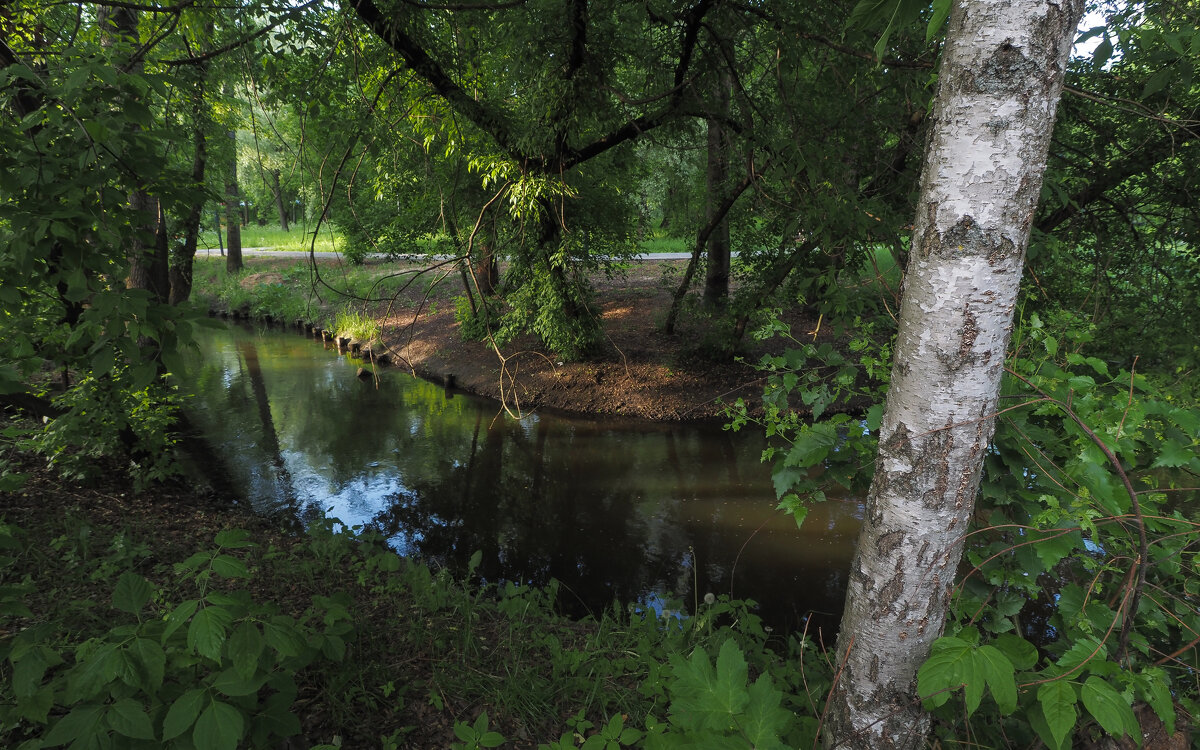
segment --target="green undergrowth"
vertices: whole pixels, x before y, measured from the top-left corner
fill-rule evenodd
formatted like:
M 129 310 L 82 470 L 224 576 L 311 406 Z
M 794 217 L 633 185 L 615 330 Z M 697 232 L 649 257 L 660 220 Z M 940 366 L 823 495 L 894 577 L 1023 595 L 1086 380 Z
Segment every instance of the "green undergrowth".
M 379 536 L 359 528 L 355 534 L 333 520 L 318 520 L 303 534 L 291 537 L 253 521 L 251 531 L 221 526 L 216 514 L 197 513 L 183 524 L 156 518 L 172 511 L 154 499 L 133 500 L 110 493 L 108 509 L 67 501 L 50 514 L 4 503 L 0 537 L 0 746 L 15 748 L 207 748 L 287 747 L 438 747 L 591 748 L 707 746 L 769 748 L 812 744 L 819 704 L 829 684 L 822 657 L 801 639 L 770 638 L 746 603 L 711 598 L 688 620 L 618 605 L 599 617 L 576 622 L 554 614 L 555 589 L 483 583 L 471 572 L 462 579 L 394 554 Z
M 217 310 L 243 313 L 254 318 L 272 317 L 284 321 L 302 320 L 329 329 L 341 331 L 343 324 L 362 332 L 370 328 L 371 312 L 410 310 L 414 305 L 412 295 L 422 298 L 422 309 L 432 309 L 450 293 L 440 288 L 426 298 L 424 293 L 430 279 L 417 276 L 415 269 L 387 265 L 357 266 L 321 264 L 314 268 L 306 259 L 285 264 L 274 261 L 248 263 L 242 271 L 233 274 L 227 273 L 222 259 L 198 258 L 195 263 L 193 297 L 198 302 Z

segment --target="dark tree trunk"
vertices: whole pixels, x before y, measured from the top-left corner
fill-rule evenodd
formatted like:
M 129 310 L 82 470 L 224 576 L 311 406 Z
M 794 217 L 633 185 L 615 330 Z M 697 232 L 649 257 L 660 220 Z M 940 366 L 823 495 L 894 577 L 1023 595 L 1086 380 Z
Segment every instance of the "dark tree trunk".
M 282 230 L 286 232 L 290 231 L 288 218 L 288 214 L 283 197 L 280 182 L 280 173 L 277 169 L 271 171 L 273 192 L 280 224 Z
M 243 267 L 240 222 L 241 217 L 239 192 L 237 178 L 236 131 L 229 131 L 228 136 L 233 142 L 232 155 L 228 164 L 228 171 L 225 184 L 225 217 L 227 225 L 227 246 L 226 267 L 227 273 L 238 273 Z
M 127 288 L 149 290 L 157 301 L 165 302 L 169 299 L 168 266 L 165 222 L 159 202 L 142 189 L 135 189 L 130 193 L 128 207 L 132 232 L 128 241 L 127 256 L 129 267 L 126 283 Z M 101 30 L 101 44 L 110 49 L 116 48 L 118 59 L 123 59 L 121 67 L 138 74 L 143 67 L 139 61 L 132 59 L 133 49 L 138 40 L 138 15 L 135 9 L 101 5 L 97 10 L 97 20 Z
M 495 253 L 497 234 L 494 217 L 489 221 L 487 229 L 471 251 L 472 259 L 472 272 L 478 293 L 483 297 L 493 295 L 499 282 L 499 275 L 497 259 Z
M 184 220 L 183 229 L 184 240 L 181 246 L 172 249 L 170 273 L 170 304 L 179 304 L 189 299 L 192 287 L 194 258 L 197 250 L 204 201 L 198 195 L 204 188 L 207 165 L 207 140 L 200 117 L 203 104 L 203 78 L 201 78 L 195 111 L 194 154 L 192 176 L 192 185 L 197 194 L 193 199 L 193 205 Z M 218 220 L 216 228 L 220 243 L 220 228 Z
M 684 299 L 689 289 L 702 252 L 716 226 L 724 221 L 726 215 L 737 199 L 752 183 L 752 174 L 748 174 L 742 182 L 731 190 L 722 203 L 713 213 L 698 233 L 692 254 L 681 281 L 674 294 L 664 326 L 665 334 L 674 335 L 676 322 Z
M 706 185 L 706 221 L 714 226 L 708 238 L 706 271 L 703 304 L 706 309 L 715 310 L 723 309 L 728 302 L 731 252 L 729 225 L 726 212 L 719 212 L 728 191 L 729 154 L 731 147 L 729 139 L 719 119 L 713 118 L 708 121 Z M 716 87 L 716 105 L 720 116 L 728 116 L 732 91 L 732 79 L 728 73 L 723 73 Z

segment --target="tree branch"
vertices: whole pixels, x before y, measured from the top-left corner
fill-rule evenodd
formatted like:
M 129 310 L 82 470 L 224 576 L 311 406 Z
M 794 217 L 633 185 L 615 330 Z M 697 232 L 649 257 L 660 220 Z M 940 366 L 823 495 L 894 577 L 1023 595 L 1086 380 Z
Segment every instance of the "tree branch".
M 402 30 L 399 23 L 383 14 L 373 0 L 342 0 L 342 6 L 353 11 L 366 26 L 398 54 L 413 71 L 423 79 L 459 113 L 493 138 L 505 153 L 519 162 L 526 162 L 532 159 L 517 146 L 517 140 L 505 118 L 498 112 L 475 99 L 459 85 L 417 40 Z
M 295 7 L 282 15 L 275 21 L 247 36 L 200 55 L 189 57 L 160 61 L 162 65 L 173 66 L 196 65 L 243 46 L 252 42 L 271 32 L 291 16 L 316 5 L 320 4 L 321 0 L 311 0 Z

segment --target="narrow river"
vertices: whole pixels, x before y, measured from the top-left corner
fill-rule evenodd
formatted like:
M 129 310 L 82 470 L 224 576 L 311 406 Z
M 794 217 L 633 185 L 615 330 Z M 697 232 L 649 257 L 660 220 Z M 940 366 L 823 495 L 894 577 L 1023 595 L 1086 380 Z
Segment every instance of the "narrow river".
M 350 526 L 369 525 L 383 532 L 399 552 L 461 573 L 475 550 L 483 553 L 479 573 L 485 580 L 543 584 L 553 577 L 561 582 L 560 606 L 568 615 L 597 614 L 615 601 L 688 611 L 708 592 L 755 600 L 765 621 L 776 628 L 830 631 L 840 614 L 850 556 L 862 509 L 858 501 L 834 498 L 811 511 L 802 531 L 776 508 L 769 467 L 759 462 L 764 440 L 753 429 L 733 434 L 714 424 L 666 424 L 533 413 L 515 421 L 494 402 L 451 393 L 399 370 L 383 371 L 378 381 L 356 378 L 358 363 L 297 334 L 233 327 L 205 332 L 182 389 L 192 392 L 190 411 L 226 464 L 233 481 L 259 512 L 287 512 L 305 520 L 323 512 Z

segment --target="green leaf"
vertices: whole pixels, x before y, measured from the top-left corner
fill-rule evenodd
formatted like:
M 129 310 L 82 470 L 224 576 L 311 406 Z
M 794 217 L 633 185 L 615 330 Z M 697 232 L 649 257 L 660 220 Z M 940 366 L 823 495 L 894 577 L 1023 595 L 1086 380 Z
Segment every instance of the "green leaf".
M 716 667 L 716 680 L 714 693 L 718 698 L 723 709 L 732 715 L 742 711 L 749 699 L 746 689 L 748 666 L 740 649 L 731 638 L 723 643 L 719 652 Z
M 1002 714 L 1007 715 L 1015 711 L 1017 704 L 1017 690 L 1013 664 L 1003 652 L 991 645 L 979 646 L 976 652 L 977 666 Z
M 277 692 L 269 694 L 265 700 L 259 713 L 255 718 L 255 724 L 281 737 L 290 737 L 300 733 L 301 727 L 299 720 L 291 711 L 295 696 L 295 691 L 289 692 Z
M 150 694 L 155 694 L 162 686 L 165 674 L 166 654 L 160 645 L 152 640 L 144 638 L 136 638 L 129 647 L 130 652 L 136 659 L 145 678 L 145 683 L 142 687 Z
M 1169 736 L 1175 734 L 1176 714 L 1173 697 L 1165 673 L 1159 668 L 1147 669 L 1140 677 L 1143 697 L 1163 723 Z
M 257 670 L 259 661 L 265 646 L 265 641 L 257 625 L 250 621 L 244 621 L 235 629 L 228 642 L 228 651 L 229 657 L 238 673 L 245 679 L 249 679 Z
M 156 379 L 158 375 L 158 364 L 152 361 L 133 367 L 129 369 L 130 385 L 133 390 L 141 390 L 150 386 Z
M 783 750 L 785 746 L 780 738 L 788 734 L 794 714 L 781 707 L 783 693 L 775 688 L 770 678 L 764 673 L 750 687 L 748 693 L 750 699 L 745 711 L 738 721 L 744 736 L 750 742 L 752 747 L 764 750 Z
M 300 655 L 306 649 L 306 640 L 297 633 L 294 624 L 279 621 L 275 622 L 264 623 L 263 627 L 266 643 L 282 657 L 292 657 Z
M 881 423 L 884 410 L 884 404 L 875 404 L 868 409 L 866 419 L 867 427 L 873 434 L 877 434 L 880 428 Z
M 115 702 L 109 707 L 106 717 L 109 726 L 118 733 L 124 736 L 136 739 L 149 740 L 155 739 L 152 723 L 142 704 L 130 698 L 125 698 Z
M 1030 642 L 1015 634 L 1004 634 L 995 638 L 992 645 L 999 649 L 1005 655 L 1016 670 L 1030 670 L 1037 664 L 1039 654 L 1036 647 Z
M 947 636 L 935 640 L 930 656 L 918 671 L 918 694 L 930 708 L 944 705 L 949 699 L 951 692 L 966 683 L 972 673 L 971 660 L 972 645 L 956 637 Z
M 214 689 L 229 697 L 238 697 L 255 694 L 269 678 L 269 674 L 247 677 L 242 676 L 237 668 L 231 667 L 218 674 L 212 685 Z
M 1186 466 L 1197 458 L 1197 451 L 1191 446 L 1186 446 L 1174 439 L 1167 439 L 1163 444 L 1158 456 L 1152 464 L 1152 468 L 1177 468 Z
M 153 595 L 154 590 L 152 584 L 142 576 L 131 572 L 127 572 L 120 575 L 112 595 L 112 601 L 114 608 L 133 614 L 139 613 Z
M 69 676 L 66 698 L 68 702 L 78 702 L 92 698 L 100 692 L 102 687 L 116 678 L 119 661 L 116 644 L 108 644 L 98 649 L 81 662 L 77 663 Z
M 182 695 L 172 704 L 164 719 L 163 726 L 163 740 L 167 741 L 181 735 L 192 727 L 198 716 L 206 693 L 203 689 L 193 688 Z
M 1055 664 L 1063 670 L 1068 671 L 1087 661 L 1093 670 L 1097 662 L 1104 662 L 1107 658 L 1107 648 L 1100 642 L 1092 637 L 1079 637 L 1059 658 Z
M 226 529 L 218 533 L 215 538 L 215 542 L 219 547 L 229 549 L 252 547 L 256 545 L 253 542 L 249 541 L 250 533 L 242 529 Z
M 165 644 L 172 634 L 183 625 L 186 624 L 198 607 L 199 601 L 194 599 L 185 601 L 180 604 L 168 615 L 166 625 L 160 639 L 160 643 Z
M 1173 72 L 1173 68 L 1168 66 L 1159 70 L 1150 77 L 1140 95 L 1139 99 L 1146 99 L 1163 90 L 1169 82 Z
M 1105 37 L 1097 46 L 1093 53 L 1092 64 L 1097 68 L 1101 68 L 1107 63 L 1113 52 L 1113 45 L 1106 35 Z
M 776 492 L 777 499 L 783 499 L 786 494 L 791 491 L 794 486 L 808 479 L 809 475 L 809 469 L 788 466 L 781 462 L 777 462 L 772 470 L 772 479 Z
M 220 661 L 222 648 L 227 636 L 227 630 L 232 620 L 232 616 L 224 608 L 215 606 L 207 606 L 196 614 L 189 627 L 187 637 L 187 644 L 190 649 L 215 661 Z
M 1082 688 L 1080 697 L 1085 708 L 1109 735 L 1116 737 L 1127 733 L 1130 727 L 1139 727 L 1129 702 L 1107 682 L 1098 676 L 1093 675 L 1088 677 Z
M 66 744 L 77 741 L 81 738 L 95 736 L 101 729 L 104 712 L 104 706 L 88 704 L 75 707 L 65 716 L 52 726 L 43 739 L 45 746 L 52 747 Z
M 49 664 L 41 648 L 34 648 L 19 657 L 10 657 L 13 663 L 11 684 L 14 695 L 19 699 L 31 698 L 37 693 Z
M 838 441 L 837 425 L 824 422 L 804 427 L 796 438 L 784 462 L 787 466 L 807 468 L 815 466 L 826 458 L 833 447 Z
M 115 359 L 115 352 L 111 346 L 105 345 L 94 354 L 91 361 L 92 370 L 98 375 L 110 372 L 113 368 Z
M 201 713 L 195 724 L 192 736 L 193 742 L 198 750 L 236 750 L 244 730 L 244 718 L 242 713 L 232 706 L 214 699 L 211 704 Z
M 1091 461 L 1092 449 L 1083 450 L 1079 462 L 1068 468 L 1068 473 L 1090 491 L 1092 495 L 1103 508 L 1114 515 L 1121 515 L 1129 509 L 1124 507 L 1130 503 L 1127 495 L 1118 500 L 1124 493 L 1117 489 L 1117 481 L 1107 469 L 1107 465 Z
M 1082 534 L 1077 530 L 1044 529 L 1030 532 L 1030 538 L 1033 543 L 1032 548 L 1046 570 L 1050 570 L 1063 559 L 1082 546 Z
M 687 660 L 672 653 L 671 659 L 675 680 L 672 686 L 671 720 L 685 730 L 726 732 L 734 727 L 734 716 L 745 708 L 750 698 L 745 687 L 747 667 L 741 652 L 730 638 L 723 643 L 718 658 L 716 672 L 704 651 L 698 650 Z
M 1061 746 L 1074 727 L 1078 716 L 1075 706 L 1077 698 L 1073 686 L 1064 678 L 1043 684 L 1038 691 L 1037 698 L 1042 708 L 1042 713 L 1053 738 L 1055 746 Z
M 225 578 L 249 578 L 250 574 L 245 564 L 240 560 L 229 555 L 222 554 L 215 557 L 212 562 L 212 569 L 219 575 Z
M 1058 349 L 1058 343 L 1055 337 L 1047 335 L 1043 340 L 1043 346 L 1046 352 L 1050 357 L 1054 357 L 1057 353 Z
M 486 748 L 492 748 L 497 747 L 505 743 L 505 738 L 497 732 L 493 731 L 490 731 L 483 734 L 478 740 L 479 746 Z
M 788 493 L 781 500 L 776 509 L 784 512 L 793 516 L 798 528 L 802 528 L 803 523 L 809 512 L 809 506 L 794 493 Z M 818 500 L 824 500 L 824 493 L 818 492 L 812 494 L 821 496 Z
M 952 4 L 951 0 L 934 0 L 933 5 L 933 12 L 927 27 L 925 40 L 928 45 L 941 29 L 948 17 Z

